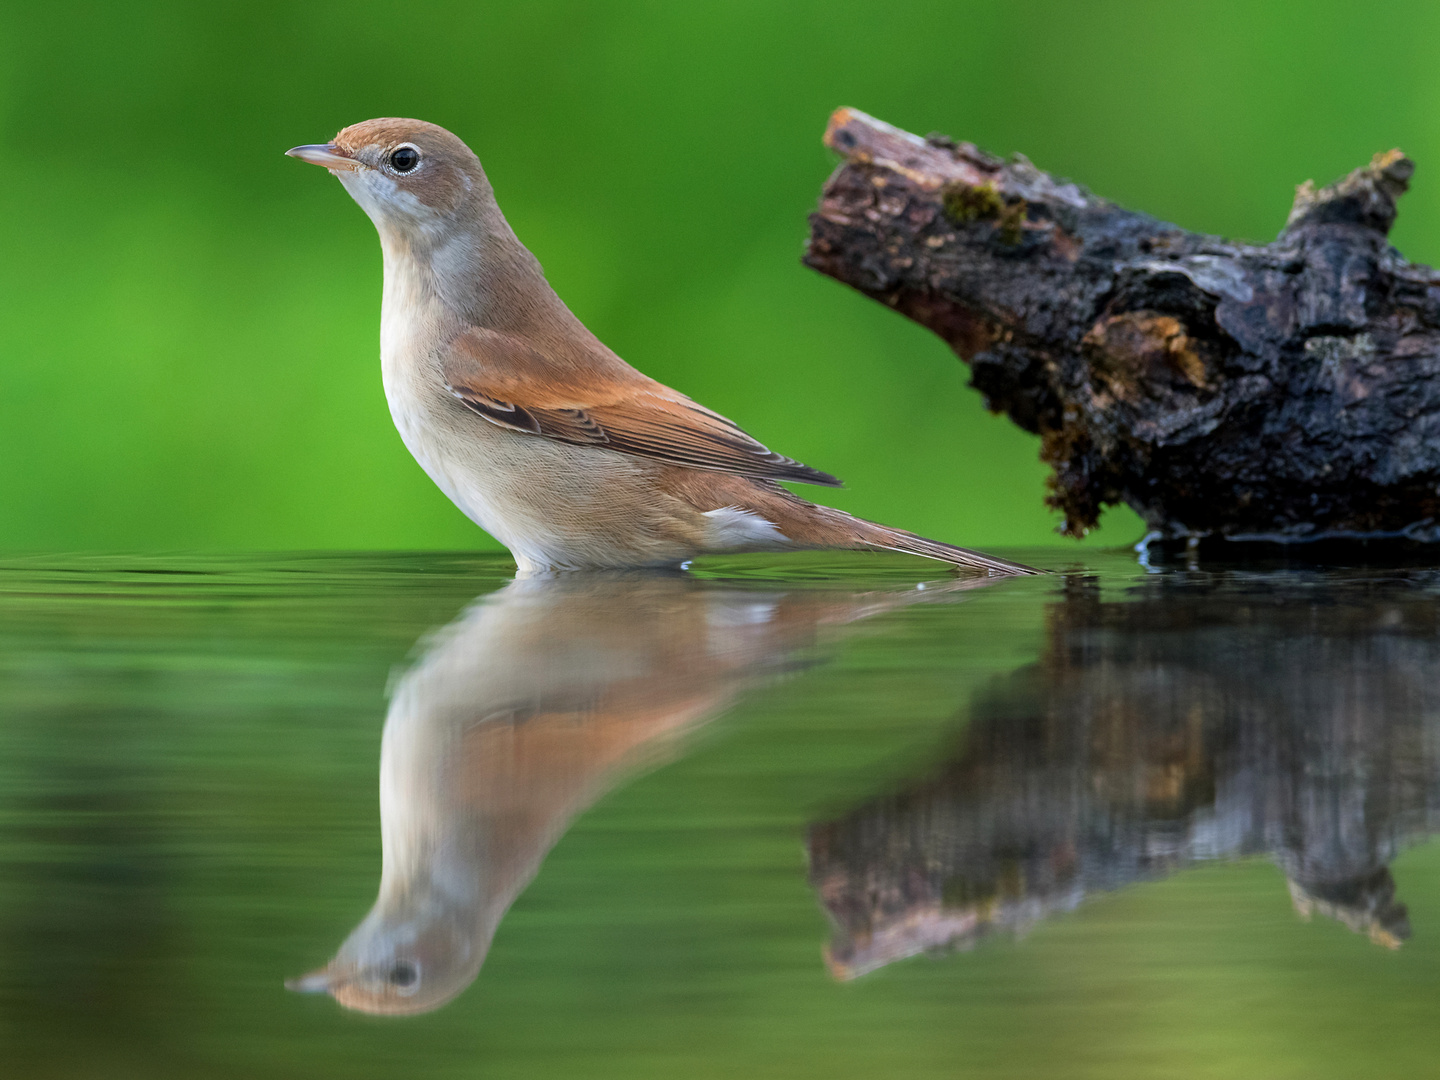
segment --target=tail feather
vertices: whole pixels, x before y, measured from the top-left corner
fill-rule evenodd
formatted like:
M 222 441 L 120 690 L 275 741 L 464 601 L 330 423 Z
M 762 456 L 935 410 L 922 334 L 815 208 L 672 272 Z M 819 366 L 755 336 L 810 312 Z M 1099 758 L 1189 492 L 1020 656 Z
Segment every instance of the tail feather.
M 871 550 L 895 551 L 940 561 L 956 567 L 993 576 L 1036 575 L 1045 571 L 858 518 L 842 511 L 808 502 L 771 481 L 761 481 L 689 470 L 677 471 L 680 480 L 695 486 L 680 489 L 680 495 L 700 507 L 720 507 L 701 511 L 712 523 L 712 550 L 784 550 L 789 548 Z
M 956 566 L 982 570 L 991 575 L 1037 575 L 1045 572 L 1026 565 L 1001 559 L 972 550 L 918 536 L 901 530 L 874 526 L 885 535 L 866 546 L 910 554 L 945 562 Z
M 1026 565 L 990 556 L 980 552 L 933 540 L 905 531 L 865 520 L 832 508 L 811 505 L 819 515 L 819 520 L 812 522 L 820 527 L 822 546 L 894 551 L 932 559 L 995 576 L 1024 575 L 1037 575 L 1045 572 Z

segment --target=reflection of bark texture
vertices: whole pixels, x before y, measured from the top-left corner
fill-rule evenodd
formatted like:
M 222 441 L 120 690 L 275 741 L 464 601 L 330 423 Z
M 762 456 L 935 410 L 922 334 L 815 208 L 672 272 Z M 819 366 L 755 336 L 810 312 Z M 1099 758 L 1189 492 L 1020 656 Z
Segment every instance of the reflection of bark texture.
M 591 574 L 519 580 L 481 601 L 439 636 L 395 688 L 382 741 L 380 773 L 383 868 L 377 903 L 325 968 L 290 983 L 294 989 L 331 992 L 346 1007 L 377 1013 L 416 1013 L 436 1008 L 464 989 L 477 975 L 499 923 L 573 817 L 678 732 L 716 713 L 754 678 L 781 670 L 792 653 L 813 643 L 819 625 L 848 622 L 897 605 L 974 585 L 984 579 L 949 582 L 927 591 L 861 592 L 830 587 L 779 592 L 716 586 L 678 575 Z
M 1404 841 L 1427 832 L 1440 796 L 1435 740 L 1440 736 L 1440 645 L 1435 598 L 1414 578 L 1323 579 L 1231 577 L 1194 582 L 1177 575 L 1154 579 L 1123 600 L 1104 601 L 1085 583 L 1076 581 L 1050 613 L 1047 647 L 1041 663 L 1000 680 L 973 704 L 962 752 L 937 777 L 810 831 L 812 882 L 838 928 L 827 954 L 834 974 L 847 978 L 928 949 L 966 946 L 995 929 L 1019 930 L 1094 893 L 1162 875 L 1199 859 L 1266 853 L 1286 872 L 1297 911 L 1328 915 L 1392 948 L 1410 934 L 1387 864 Z

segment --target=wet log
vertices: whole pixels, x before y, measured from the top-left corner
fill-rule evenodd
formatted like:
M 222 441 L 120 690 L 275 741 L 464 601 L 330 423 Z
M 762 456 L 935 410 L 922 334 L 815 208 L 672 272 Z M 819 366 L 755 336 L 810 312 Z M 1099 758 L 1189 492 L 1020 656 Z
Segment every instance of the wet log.
M 1041 457 L 1053 468 L 1048 503 L 1063 513 L 1062 532 L 1079 537 L 1095 526 L 1105 504 L 1128 503 L 1161 538 L 1299 541 L 1339 537 L 1398 537 L 1440 543 L 1440 273 L 1405 259 L 1385 240 L 1414 165 L 1392 150 L 1327 188 L 1301 184 L 1285 227 L 1270 245 L 1254 245 L 1198 234 L 1118 205 L 1041 171 L 1019 154 L 1007 161 L 941 135 L 920 138 L 847 108 L 832 117 L 824 142 L 846 158 L 824 187 L 803 261 L 935 331 L 967 364 L 989 407 L 1041 437 Z

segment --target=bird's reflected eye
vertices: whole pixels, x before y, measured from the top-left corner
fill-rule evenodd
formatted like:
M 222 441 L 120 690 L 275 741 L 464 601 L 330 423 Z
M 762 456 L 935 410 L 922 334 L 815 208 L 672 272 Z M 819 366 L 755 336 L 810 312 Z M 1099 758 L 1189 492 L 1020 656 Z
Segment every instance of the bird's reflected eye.
M 389 982 L 401 991 L 412 989 L 419 983 L 419 972 L 416 965 L 408 961 L 400 961 L 395 964 L 388 976 Z
M 388 159 L 391 168 L 398 173 L 407 173 L 415 169 L 419 162 L 420 154 L 411 146 L 402 146 L 391 152 Z

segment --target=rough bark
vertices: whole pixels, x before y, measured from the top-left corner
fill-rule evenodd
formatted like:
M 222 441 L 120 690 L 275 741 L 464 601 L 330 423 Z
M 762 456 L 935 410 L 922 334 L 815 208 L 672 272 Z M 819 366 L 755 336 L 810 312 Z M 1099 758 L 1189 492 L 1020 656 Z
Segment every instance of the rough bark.
M 1387 152 L 1328 188 L 1300 185 L 1288 221 L 1276 241 L 1261 247 L 1198 234 L 1118 206 L 1039 170 L 1019 154 L 1007 162 L 942 136 L 920 138 L 843 108 L 832 117 L 824 141 L 847 158 L 825 185 L 804 262 L 936 331 L 967 363 L 989 406 L 1042 438 L 1042 458 L 1054 468 L 1049 503 L 1064 513 L 1062 532 L 1081 536 L 1096 524 L 1103 505 L 1125 502 L 1162 538 L 1309 540 L 1325 537 L 1395 537 L 1440 542 L 1440 274 L 1406 260 L 1385 241 L 1414 166 L 1398 151 Z

